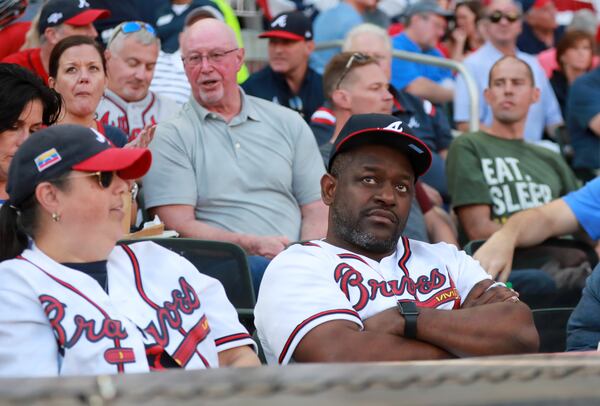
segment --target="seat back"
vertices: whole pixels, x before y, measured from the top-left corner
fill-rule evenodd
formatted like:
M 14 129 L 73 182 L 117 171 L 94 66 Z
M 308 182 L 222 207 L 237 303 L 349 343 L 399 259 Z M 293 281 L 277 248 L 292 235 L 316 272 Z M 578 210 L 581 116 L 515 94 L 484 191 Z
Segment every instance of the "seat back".
M 201 273 L 218 279 L 223 285 L 228 298 L 239 313 L 251 313 L 256 301 L 249 268 L 246 255 L 242 248 L 232 243 L 186 238 L 152 238 L 144 240 L 152 241 L 183 256 L 195 266 Z M 121 241 L 126 244 L 136 242 L 141 240 Z
M 563 352 L 566 348 L 566 329 L 569 318 L 574 309 L 573 307 L 565 307 L 563 308 L 555 308 L 533 309 L 532 312 L 535 325 L 540 337 L 540 352 L 544 353 L 553 352 Z

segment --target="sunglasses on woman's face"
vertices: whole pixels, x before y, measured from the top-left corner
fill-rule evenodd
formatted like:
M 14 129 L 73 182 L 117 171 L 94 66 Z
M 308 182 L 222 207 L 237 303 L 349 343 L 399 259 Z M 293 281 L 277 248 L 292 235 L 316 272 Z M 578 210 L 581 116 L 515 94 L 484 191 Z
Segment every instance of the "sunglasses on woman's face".
M 513 23 L 520 19 L 521 15 L 517 12 L 515 11 L 507 13 L 503 13 L 502 11 L 496 10 L 487 16 L 487 17 L 490 21 L 491 22 L 495 24 L 500 22 L 505 17 L 508 22 Z
M 100 187 L 104 189 L 108 188 L 111 184 L 114 177 L 115 172 L 110 171 L 99 171 L 91 173 L 75 176 L 70 176 L 70 178 L 87 177 L 95 176 Z

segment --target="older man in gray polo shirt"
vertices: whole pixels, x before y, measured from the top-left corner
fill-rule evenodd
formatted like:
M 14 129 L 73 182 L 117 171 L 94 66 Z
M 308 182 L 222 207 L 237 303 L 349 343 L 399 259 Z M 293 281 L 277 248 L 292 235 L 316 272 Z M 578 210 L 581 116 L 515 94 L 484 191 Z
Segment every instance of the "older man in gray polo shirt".
M 185 30 L 181 39 L 181 49 L 187 76 L 192 88 L 192 98 L 173 119 L 159 124 L 151 148 L 154 160 L 150 171 L 144 180 L 146 206 L 159 215 L 168 228 L 177 230 L 181 236 L 235 242 L 250 254 L 270 258 L 281 252 L 290 241 L 323 237 L 326 231 L 327 210 L 320 197 L 320 181 L 324 168 L 314 137 L 309 128 L 296 112 L 267 101 L 246 95 L 236 83 L 236 74 L 243 62 L 244 50 L 237 47 L 234 32 L 224 22 L 205 18 Z

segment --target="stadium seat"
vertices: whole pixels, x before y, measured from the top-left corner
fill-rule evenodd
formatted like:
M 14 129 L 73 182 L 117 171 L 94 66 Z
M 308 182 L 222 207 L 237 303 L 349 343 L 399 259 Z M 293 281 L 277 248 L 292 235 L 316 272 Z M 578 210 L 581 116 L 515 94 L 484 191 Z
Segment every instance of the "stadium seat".
M 569 318 L 574 309 L 573 307 L 565 307 L 563 308 L 554 308 L 536 309 L 532 310 L 535 325 L 540 337 L 540 347 L 539 352 L 543 353 L 556 352 L 561 352 L 565 351 L 566 345 L 566 327 Z

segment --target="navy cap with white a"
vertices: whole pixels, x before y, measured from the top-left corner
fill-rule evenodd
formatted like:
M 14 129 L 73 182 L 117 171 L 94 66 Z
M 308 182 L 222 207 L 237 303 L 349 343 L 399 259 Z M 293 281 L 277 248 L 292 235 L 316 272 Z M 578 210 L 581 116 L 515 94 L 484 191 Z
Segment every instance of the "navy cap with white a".
M 105 18 L 110 16 L 110 11 L 105 9 L 92 9 L 87 0 L 50 0 L 42 6 L 40 17 L 38 24 L 38 30 L 41 35 L 47 28 L 57 26 L 64 23 L 76 26 L 82 26 L 87 25 L 101 18 Z
M 328 169 L 330 171 L 335 158 L 339 154 L 364 145 L 385 145 L 397 149 L 406 155 L 412 165 L 416 179 L 426 173 L 431 164 L 432 158 L 431 152 L 424 142 L 410 133 L 409 127 L 396 117 L 391 115 L 372 113 L 374 114 L 365 114 L 353 115 L 342 128 L 335 142 L 329 158 Z
M 305 40 L 307 41 L 313 39 L 312 25 L 310 19 L 301 12 L 298 11 L 282 13 L 273 18 L 267 31 L 259 35 L 259 38 L 278 38 L 299 41 Z
M 152 159 L 150 151 L 145 148 L 116 148 L 111 146 L 103 135 L 92 129 L 77 125 L 54 125 L 33 134 L 19 147 L 10 164 L 6 190 L 9 196 L 9 205 L 17 207 L 33 194 L 37 185 L 42 182 L 55 179 L 72 170 L 77 170 L 86 172 L 107 171 L 115 171 L 123 179 L 134 179 L 142 177 L 149 169 Z

